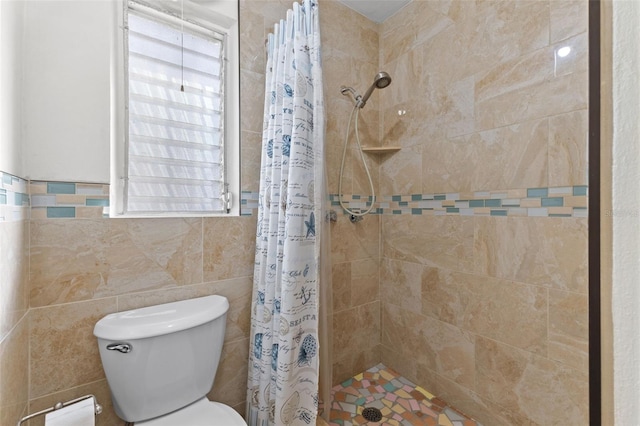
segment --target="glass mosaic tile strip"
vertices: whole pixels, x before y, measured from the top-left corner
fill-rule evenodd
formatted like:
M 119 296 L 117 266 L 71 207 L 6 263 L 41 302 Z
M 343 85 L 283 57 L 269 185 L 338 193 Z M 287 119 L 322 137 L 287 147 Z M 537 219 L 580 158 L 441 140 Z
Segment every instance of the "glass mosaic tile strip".
M 109 197 L 109 184 L 63 182 L 31 181 L 28 186 L 31 193 L 31 218 L 38 219 L 81 218 L 108 217 Z
M 0 171 L 0 222 L 9 222 L 26 220 L 28 217 L 30 201 L 28 191 L 28 184 L 27 180 L 21 178 L 5 172 Z
M 375 208 L 371 214 L 384 215 L 447 215 L 513 217 L 533 216 L 538 217 L 588 217 L 588 189 L 586 185 L 572 186 L 481 191 L 458 193 L 396 194 L 376 196 Z M 31 205 L 32 218 L 47 218 L 70 217 L 72 209 L 47 211 L 47 207 L 75 207 L 75 217 L 96 217 L 98 210 L 92 214 L 90 209 L 99 209 L 101 217 L 108 215 L 109 199 L 109 184 L 33 181 L 29 183 L 25 180 L 1 172 L 0 189 L 0 206 L 9 204 L 27 206 Z M 241 215 L 245 216 L 257 214 L 259 193 L 255 191 L 241 191 Z M 359 209 L 369 208 L 373 198 L 369 195 L 355 194 L 343 194 L 342 199 L 347 207 Z M 341 209 L 338 194 L 329 194 L 330 206 L 338 212 L 346 213 Z
M 421 215 L 454 215 L 477 216 L 514 217 L 534 216 L 539 217 L 588 217 L 588 192 L 586 186 L 569 187 L 529 188 L 488 191 L 476 191 L 472 193 L 460 193 L 392 195 L 382 195 L 377 198 L 375 208 L 372 214 L 385 215 L 398 215 L 402 214 Z M 357 195 L 343 194 L 343 201 L 346 206 L 352 208 L 363 208 Z M 331 194 L 331 206 L 344 213 L 337 201 L 337 194 Z

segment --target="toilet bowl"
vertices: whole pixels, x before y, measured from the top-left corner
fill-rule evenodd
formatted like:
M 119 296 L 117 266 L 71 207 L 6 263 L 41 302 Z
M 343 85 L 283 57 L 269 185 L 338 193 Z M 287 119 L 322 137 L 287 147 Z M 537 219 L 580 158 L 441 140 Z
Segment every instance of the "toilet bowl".
M 115 313 L 106 316 L 96 323 L 93 334 L 97 337 L 100 354 L 116 413 L 121 419 L 139 426 L 247 426 L 241 416 L 229 406 L 208 400 L 205 395 L 212 389 L 223 346 L 227 313 L 229 305 L 226 298 L 215 295 Z
M 241 416 L 233 409 L 227 405 L 216 402 L 210 401 L 205 397 L 188 406 L 169 414 L 149 420 L 135 423 L 136 426 L 200 426 L 208 426 L 212 425 L 227 426 L 246 426 L 246 424 Z

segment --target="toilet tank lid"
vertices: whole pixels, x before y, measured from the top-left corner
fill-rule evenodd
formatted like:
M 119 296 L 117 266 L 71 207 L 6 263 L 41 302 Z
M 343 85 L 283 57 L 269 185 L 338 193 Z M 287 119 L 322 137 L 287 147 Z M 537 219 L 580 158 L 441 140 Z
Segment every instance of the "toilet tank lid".
M 229 307 L 228 301 L 225 297 L 217 295 L 208 296 L 141 308 L 109 314 L 97 322 L 94 328 L 94 335 L 99 338 L 111 340 L 139 339 L 172 333 L 194 327 L 211 321 L 225 314 Z

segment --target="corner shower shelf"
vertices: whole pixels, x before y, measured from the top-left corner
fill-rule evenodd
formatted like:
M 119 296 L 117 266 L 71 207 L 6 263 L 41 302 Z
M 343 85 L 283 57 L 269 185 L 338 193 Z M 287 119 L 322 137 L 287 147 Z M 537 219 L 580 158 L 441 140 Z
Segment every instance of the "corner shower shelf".
M 397 146 L 387 146 L 383 147 L 362 147 L 362 151 L 367 153 L 378 154 L 382 154 L 393 153 L 399 151 L 401 148 Z

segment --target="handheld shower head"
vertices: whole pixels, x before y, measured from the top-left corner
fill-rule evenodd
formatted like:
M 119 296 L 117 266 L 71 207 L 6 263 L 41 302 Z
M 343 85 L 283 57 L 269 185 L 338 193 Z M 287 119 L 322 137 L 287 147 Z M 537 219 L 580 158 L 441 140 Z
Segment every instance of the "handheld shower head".
M 380 71 L 376 76 L 374 80 L 374 82 L 377 88 L 381 89 L 385 88 L 390 85 L 392 80 L 389 74 L 383 71 Z
M 376 73 L 373 84 L 369 87 L 362 98 L 357 100 L 356 104 L 359 108 L 363 108 L 369 98 L 372 94 L 375 88 L 381 89 L 385 88 L 390 85 L 392 80 L 389 74 L 383 71 Z

